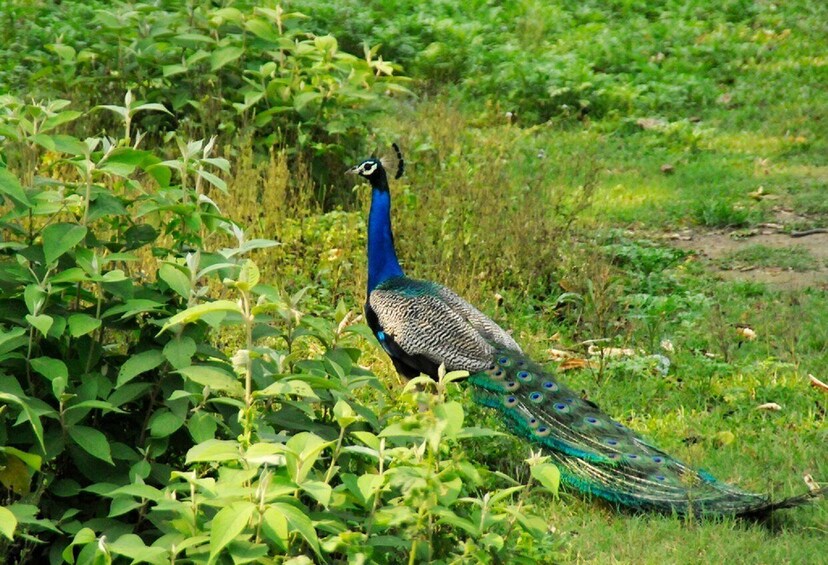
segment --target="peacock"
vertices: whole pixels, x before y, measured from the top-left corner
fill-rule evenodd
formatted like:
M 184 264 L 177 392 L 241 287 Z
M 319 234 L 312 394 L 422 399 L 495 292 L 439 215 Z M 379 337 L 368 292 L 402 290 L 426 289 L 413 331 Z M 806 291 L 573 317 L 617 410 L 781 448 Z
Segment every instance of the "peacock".
M 436 379 L 441 365 L 448 371 L 467 370 L 476 401 L 499 412 L 509 430 L 542 449 L 560 469 L 562 481 L 580 491 L 632 509 L 689 515 L 731 515 L 760 517 L 778 509 L 796 506 L 819 494 L 819 490 L 778 501 L 720 482 L 704 471 L 694 470 L 645 440 L 629 428 L 607 416 L 595 403 L 581 397 L 559 380 L 559 376 L 527 357 L 509 333 L 450 289 L 437 283 L 406 277 L 397 258 L 390 216 L 391 204 L 388 175 L 381 160 L 372 156 L 347 171 L 365 178 L 373 188 L 368 224 L 368 271 L 367 298 L 364 308 L 366 321 L 398 372 L 408 379 L 424 373 Z M 395 180 L 404 174 L 404 161 L 397 144 L 393 144 L 399 162 Z

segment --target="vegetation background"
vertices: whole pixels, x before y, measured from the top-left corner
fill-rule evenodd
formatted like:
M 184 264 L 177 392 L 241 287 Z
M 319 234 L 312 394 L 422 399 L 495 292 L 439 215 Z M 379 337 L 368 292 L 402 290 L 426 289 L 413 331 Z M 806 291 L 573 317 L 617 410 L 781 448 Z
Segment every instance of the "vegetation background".
M 677 456 L 741 487 L 779 497 L 804 491 L 803 474 L 828 482 L 826 392 L 810 383 L 828 376 L 828 261 L 819 230 L 828 226 L 828 9 L 824 2 L 511 0 L 503 2 L 161 0 L 136 2 L 7 0 L 0 4 L 0 473 L 0 556 L 8 563 L 271 563 L 822 562 L 828 531 L 828 504 L 775 514 L 766 524 L 630 514 L 559 488 L 556 469 L 504 431 L 451 374 L 418 387 L 400 382 L 360 319 L 365 283 L 365 222 L 369 192 L 341 175 L 361 157 L 398 141 L 406 155 L 408 174 L 392 186 L 398 248 L 408 273 L 448 284 L 497 319 L 539 360 L 559 363 L 572 384 L 615 416 Z

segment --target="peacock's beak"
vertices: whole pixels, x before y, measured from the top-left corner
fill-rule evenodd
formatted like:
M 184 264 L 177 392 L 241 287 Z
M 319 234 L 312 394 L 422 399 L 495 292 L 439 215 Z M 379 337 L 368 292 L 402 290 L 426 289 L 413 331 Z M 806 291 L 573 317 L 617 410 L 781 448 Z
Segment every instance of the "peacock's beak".
M 353 175 L 357 174 L 358 165 L 353 167 L 352 167 L 345 172 L 346 175 Z

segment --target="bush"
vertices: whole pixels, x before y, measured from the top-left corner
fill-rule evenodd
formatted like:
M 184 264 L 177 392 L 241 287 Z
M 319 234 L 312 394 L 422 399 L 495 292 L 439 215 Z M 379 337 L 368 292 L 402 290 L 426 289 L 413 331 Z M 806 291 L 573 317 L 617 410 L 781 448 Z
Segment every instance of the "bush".
M 303 564 L 311 560 L 388 563 L 449 560 L 534 562 L 555 557 L 560 541 L 548 535 L 546 522 L 524 507 L 529 487 L 485 471 L 457 453 L 458 442 L 495 433 L 463 426 L 464 413 L 451 381 L 462 375 L 445 375 L 430 393 L 414 391 L 432 382 L 423 376 L 395 402 L 374 375 L 357 364 L 369 331 L 342 305 L 318 318 L 300 311 L 307 288 L 291 295 L 260 281 L 258 266 L 247 256 L 276 242 L 245 238 L 244 231 L 222 215 L 205 188 L 224 191 L 228 161 L 213 156 L 215 140 L 178 142 L 179 158 L 165 160 L 145 149 L 128 127 L 137 112 L 163 111 L 162 105 L 136 103 L 128 95 L 124 106 L 106 106 L 124 119 L 122 139 L 75 137 L 57 132 L 81 116 L 62 101 L 39 104 L 4 96 L 0 101 L 4 254 L 0 269 L 0 481 L 6 489 L 0 516 L 1 552 L 6 560 L 21 562 L 109 563 L 114 560 L 152 563 L 256 561 L 278 556 Z M 535 456 L 531 461 L 534 480 L 556 492 L 558 469 Z
M 251 136 L 259 149 L 279 146 L 328 166 L 346 156 L 356 159 L 370 134 L 368 124 L 388 96 L 409 94 L 402 78 L 394 76 L 395 66 L 377 55 L 376 50 L 359 45 L 354 54 L 341 50 L 335 36 L 308 33 L 305 22 L 308 16 L 276 7 L 258 7 L 258 3 L 239 2 L 230 7 L 214 7 L 209 3 L 190 3 L 185 10 L 176 2 L 99 3 L 88 7 L 85 3 L 65 2 L 58 6 L 16 5 L 9 12 L 8 47 L 0 50 L 0 81 L 20 95 L 31 92 L 96 105 L 112 100 L 129 90 L 146 102 L 163 104 L 169 113 L 139 115 L 132 127 L 149 133 L 156 142 L 166 132 L 176 131 L 197 138 L 219 133 L 228 144 Z M 84 137 L 102 129 L 112 135 L 121 126 L 104 116 L 100 122 L 84 121 L 89 128 L 75 133 Z M 331 181 L 322 166 L 313 169 L 321 185 Z

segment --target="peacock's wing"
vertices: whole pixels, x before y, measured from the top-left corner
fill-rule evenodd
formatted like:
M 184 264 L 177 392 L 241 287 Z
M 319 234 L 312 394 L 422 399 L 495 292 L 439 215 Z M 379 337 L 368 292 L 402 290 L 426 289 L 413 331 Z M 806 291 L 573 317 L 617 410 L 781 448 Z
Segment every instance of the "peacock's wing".
M 367 306 L 377 321 L 378 329 L 388 341 L 383 345 L 392 357 L 426 358 L 434 368 L 444 363 L 448 370 L 480 371 L 489 366 L 496 347 L 519 348 L 512 338 L 494 322 L 464 300 L 443 286 L 434 283 L 402 277 L 397 277 L 384 282 L 370 293 Z M 432 371 L 423 371 L 433 375 Z
M 513 432 L 546 449 L 561 470 L 563 479 L 580 490 L 630 507 L 681 513 L 751 514 L 778 507 L 781 503 L 771 503 L 766 496 L 749 493 L 715 479 L 708 474 L 694 470 L 645 441 L 631 430 L 609 417 L 593 403 L 581 398 L 538 364 L 515 351 L 499 350 L 493 355 L 490 367 L 469 377 L 477 392 L 477 401 L 500 412 Z

